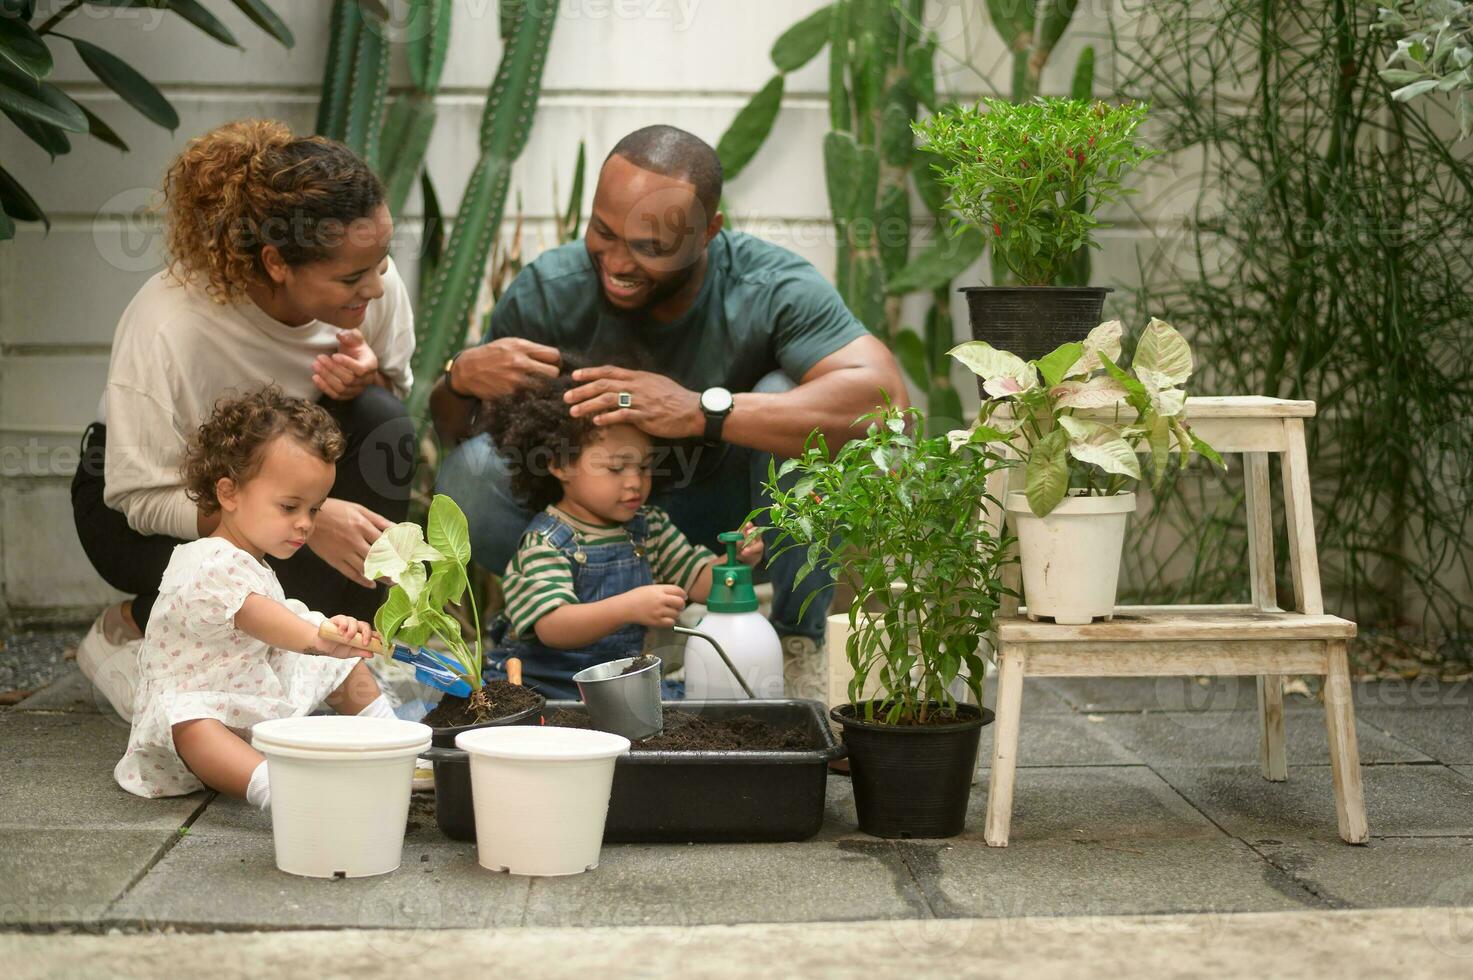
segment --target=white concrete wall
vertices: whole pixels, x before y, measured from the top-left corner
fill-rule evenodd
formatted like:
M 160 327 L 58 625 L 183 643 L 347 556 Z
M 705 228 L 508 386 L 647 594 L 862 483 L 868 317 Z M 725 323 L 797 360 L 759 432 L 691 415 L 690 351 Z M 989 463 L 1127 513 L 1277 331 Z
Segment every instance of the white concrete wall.
M 171 135 L 144 120 L 94 80 L 66 45 L 58 45 L 57 80 L 115 127 L 134 149 L 127 155 L 82 137 L 55 163 L 0 118 L 5 164 L 39 199 L 52 218 L 51 232 L 25 225 L 13 243 L 0 245 L 0 607 L 76 613 L 112 597 L 84 559 L 72 528 L 68 490 L 78 436 L 95 412 L 116 320 L 136 288 L 161 264 L 157 220 L 135 213 L 153 201 L 166 164 L 188 139 L 220 123 L 247 116 L 277 117 L 306 133 L 314 120 L 327 36 L 327 0 L 274 0 L 297 38 L 290 52 L 268 39 L 229 4 L 210 0 L 209 5 L 248 47 L 243 53 L 222 47 L 176 17 L 155 11 L 83 7 L 69 29 L 120 54 L 162 88 L 180 112 L 181 128 Z M 560 204 L 551 197 L 554 179 L 566 194 L 577 144 L 584 139 L 595 165 L 620 136 L 642 125 L 668 121 L 715 142 L 738 109 L 773 74 L 767 51 L 780 32 L 821 5 L 820 0 L 562 0 L 530 144 L 518 165 L 515 185 L 530 223 L 526 244 L 533 253 Z M 734 224 L 796 249 L 831 274 L 833 253 L 820 150 L 826 118 L 826 66 L 822 57 L 789 79 L 783 111 L 767 146 L 727 191 Z M 464 0 L 456 6 L 453 38 L 428 165 L 450 214 L 471 167 L 483 95 L 501 52 L 494 0 Z M 943 73 L 943 84 L 960 94 L 986 93 L 1007 85 L 1008 61 L 979 0 L 933 0 L 941 46 L 976 67 L 953 66 Z M 1139 212 L 1168 227 L 1196 189 L 1190 172 L 1157 175 L 1104 238 L 1096 282 L 1132 279 L 1136 245 L 1146 241 Z M 1065 92 L 1078 48 L 1093 39 L 1103 56 L 1105 1 L 1080 14 L 1047 71 L 1045 91 Z M 400 260 L 411 277 L 419 217 L 417 196 L 401 218 Z M 394 64 L 393 84 L 408 82 L 401 54 Z

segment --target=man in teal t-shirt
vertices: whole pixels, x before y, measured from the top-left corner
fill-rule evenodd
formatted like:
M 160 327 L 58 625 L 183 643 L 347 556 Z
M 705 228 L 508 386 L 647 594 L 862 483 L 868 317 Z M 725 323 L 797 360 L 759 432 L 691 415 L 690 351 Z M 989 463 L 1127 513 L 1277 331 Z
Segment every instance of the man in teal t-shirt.
M 494 308 L 487 337 L 450 361 L 431 398 L 436 427 L 446 444 L 461 443 L 442 463 L 437 490 L 451 495 L 468 515 L 476 561 L 497 572 L 506 566 L 531 515 L 510 496 L 508 467 L 484 434 L 465 440 L 480 402 L 515 391 L 532 376 L 557 374 L 564 352 L 592 365 L 636 365 L 641 368 L 596 366 L 573 373 L 583 384 L 570 393 L 571 412 L 592 415 L 599 424 L 630 423 L 675 446 L 667 464 L 671 486 L 658 501 L 691 540 L 714 547 L 718 532 L 734 529 L 761 500 L 760 489 L 771 458 L 798 455 L 811 431 L 821 428 L 832 445 L 858 434 L 852 422 L 881 403 L 882 393 L 905 405 L 905 387 L 892 354 L 858 322 L 832 287 L 807 260 L 759 238 L 723 230 L 720 163 L 712 148 L 686 131 L 653 125 L 624 137 L 603 164 L 584 240 L 547 251 L 521 271 Z M 793 583 L 801 558 L 796 550 L 771 562 L 775 627 L 800 644 L 821 641 L 827 604 L 815 601 L 801 618 L 800 605 L 820 582 Z

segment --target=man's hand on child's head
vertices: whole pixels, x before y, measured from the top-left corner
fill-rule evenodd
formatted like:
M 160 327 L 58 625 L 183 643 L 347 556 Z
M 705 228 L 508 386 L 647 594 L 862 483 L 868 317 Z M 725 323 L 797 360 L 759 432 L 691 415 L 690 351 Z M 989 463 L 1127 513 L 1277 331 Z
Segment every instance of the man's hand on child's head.
M 674 585 L 651 585 L 633 589 L 620 597 L 626 604 L 626 619 L 630 623 L 653 627 L 673 627 L 680 612 L 686 607 L 686 593 Z
M 760 562 L 765 552 L 765 544 L 761 536 L 761 529 L 749 521 L 742 527 L 742 533 L 746 536 L 737 553 L 737 557 L 740 562 L 749 566 L 754 566 Z

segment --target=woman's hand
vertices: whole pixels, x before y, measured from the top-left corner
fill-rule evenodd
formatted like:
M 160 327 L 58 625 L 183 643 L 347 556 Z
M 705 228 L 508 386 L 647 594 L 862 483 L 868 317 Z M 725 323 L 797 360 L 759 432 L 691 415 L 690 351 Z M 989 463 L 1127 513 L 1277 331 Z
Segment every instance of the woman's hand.
M 746 537 L 737 552 L 737 559 L 743 564 L 754 567 L 760 562 L 765 552 L 765 544 L 761 536 L 760 531 L 753 522 L 748 522 L 741 528 L 742 532 Z
M 313 381 L 317 388 L 335 400 L 346 401 L 354 399 L 371 385 L 381 383 L 378 358 L 358 329 L 338 331 L 339 351 L 331 355 L 320 355 L 312 361 Z
M 385 518 L 359 504 L 330 497 L 323 505 L 318 515 L 316 525 L 306 545 L 322 560 L 349 579 L 366 588 L 374 588 L 374 583 L 363 576 L 362 571 L 370 547 L 392 523 Z

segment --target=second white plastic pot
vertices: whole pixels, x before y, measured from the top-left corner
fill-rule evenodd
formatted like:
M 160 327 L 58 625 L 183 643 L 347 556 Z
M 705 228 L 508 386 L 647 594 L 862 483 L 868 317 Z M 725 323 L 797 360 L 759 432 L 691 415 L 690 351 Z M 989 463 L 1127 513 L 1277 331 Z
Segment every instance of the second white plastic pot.
M 401 720 L 355 716 L 311 716 L 263 721 L 252 728 L 252 745 L 266 757 L 271 793 L 271 812 L 277 867 L 286 873 L 314 877 L 361 877 L 389 873 L 400 866 L 416 756 L 430 745 L 432 731 L 427 725 Z
M 1034 515 L 1023 492 L 1011 492 L 1006 499 L 1007 518 L 1016 531 L 1023 578 L 1025 611 L 1030 618 L 1051 617 L 1059 624 L 1080 625 L 1113 615 L 1124 536 L 1129 515 L 1135 510 L 1136 500 L 1134 492 L 1107 496 L 1068 496 L 1044 518 Z
M 594 730 L 519 726 L 468 731 L 456 736 L 456 746 L 469 754 L 479 864 L 491 870 L 531 876 L 575 875 L 598 865 L 616 758 L 630 750 L 630 741 L 622 736 Z

